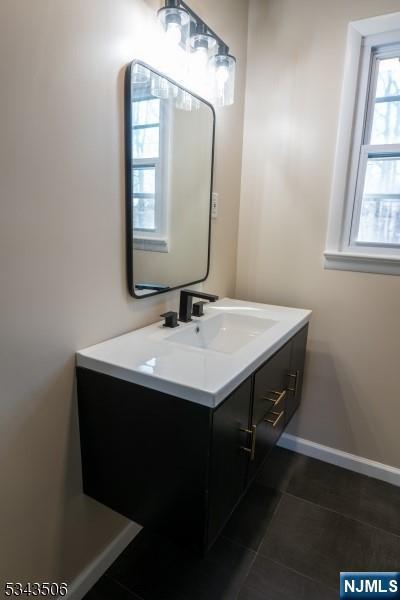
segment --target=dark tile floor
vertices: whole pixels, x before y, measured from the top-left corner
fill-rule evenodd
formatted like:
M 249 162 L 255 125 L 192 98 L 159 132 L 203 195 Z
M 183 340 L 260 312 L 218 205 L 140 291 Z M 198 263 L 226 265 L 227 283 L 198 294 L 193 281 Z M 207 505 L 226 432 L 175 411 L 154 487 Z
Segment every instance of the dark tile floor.
M 331 600 L 338 599 L 339 571 L 400 571 L 400 488 L 312 459 L 275 447 L 257 480 L 251 487 L 225 528 L 223 533 L 205 559 L 195 558 L 170 542 L 143 530 L 139 534 L 86 596 L 85 600 Z

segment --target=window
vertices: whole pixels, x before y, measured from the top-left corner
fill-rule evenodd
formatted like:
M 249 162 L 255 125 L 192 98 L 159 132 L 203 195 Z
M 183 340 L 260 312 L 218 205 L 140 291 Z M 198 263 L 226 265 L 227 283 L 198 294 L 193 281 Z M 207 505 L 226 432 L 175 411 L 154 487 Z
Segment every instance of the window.
M 348 41 L 347 68 L 342 96 L 342 102 L 328 232 L 325 267 L 332 268 L 394 274 L 400 274 L 400 12 L 392 15 L 359 21 L 350 25 Z M 382 27 L 388 28 L 382 33 Z
M 367 102 L 363 138 L 358 161 L 358 172 L 351 232 L 351 243 L 364 246 L 387 246 L 400 247 L 400 46 L 395 48 L 377 49 L 371 53 L 371 66 L 369 80 L 369 97 Z
M 159 238 L 165 235 L 165 209 L 164 205 L 166 201 L 163 191 L 161 166 L 162 142 L 163 127 L 162 108 L 160 99 L 145 95 L 135 99 L 132 104 L 133 117 L 132 148 L 133 163 L 132 167 L 134 235 L 135 239 L 144 239 Z

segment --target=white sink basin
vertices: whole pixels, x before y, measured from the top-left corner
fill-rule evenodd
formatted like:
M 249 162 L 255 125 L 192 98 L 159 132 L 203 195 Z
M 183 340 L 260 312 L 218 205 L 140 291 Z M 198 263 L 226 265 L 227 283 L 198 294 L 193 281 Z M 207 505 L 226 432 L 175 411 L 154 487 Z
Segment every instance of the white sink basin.
M 277 321 L 269 319 L 251 316 L 228 313 L 224 313 L 213 317 L 205 321 L 197 320 L 188 327 L 169 336 L 167 341 L 229 354 L 234 353 L 242 348 L 268 329 L 276 325 Z
M 306 310 L 262 304 L 226 298 L 205 306 L 205 316 L 186 324 L 182 323 L 174 330 L 164 328 L 162 320 L 153 324 L 92 346 L 77 353 L 77 365 L 197 403 L 215 407 L 256 369 L 260 366 L 310 320 L 311 312 Z

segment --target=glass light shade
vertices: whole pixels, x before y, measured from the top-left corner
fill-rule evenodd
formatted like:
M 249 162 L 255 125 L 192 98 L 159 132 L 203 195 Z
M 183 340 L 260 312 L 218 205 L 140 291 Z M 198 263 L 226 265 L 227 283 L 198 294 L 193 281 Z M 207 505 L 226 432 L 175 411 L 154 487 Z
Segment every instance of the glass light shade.
M 214 53 L 216 46 L 216 41 L 214 37 L 209 34 L 203 33 L 199 33 L 191 36 L 190 40 L 190 44 L 192 51 L 192 59 L 191 61 L 194 68 L 198 70 L 200 76 L 204 76 L 208 68 L 209 57 Z
M 162 99 L 167 99 L 176 98 L 178 95 L 178 87 L 167 80 L 163 77 L 152 73 L 151 82 L 151 94 L 155 97 Z
M 186 111 L 200 110 L 200 101 L 190 93 L 183 90 L 179 90 L 179 93 L 175 105 L 178 109 Z
M 147 84 L 150 79 L 150 73 L 149 69 L 146 68 L 139 64 L 136 64 L 133 66 L 131 78 L 133 86 L 134 85 L 143 85 Z
M 183 46 L 186 50 L 190 32 L 190 17 L 188 12 L 184 8 L 165 7 L 158 10 L 158 17 L 162 24 L 166 33 L 167 41 L 173 46 Z
M 191 52 L 190 53 L 188 67 L 188 87 L 204 97 L 208 97 L 209 83 L 209 59 L 211 55 L 215 50 L 216 46 L 216 39 L 207 33 L 196 33 L 191 36 L 190 41 Z
M 215 54 L 210 60 L 211 79 L 213 103 L 219 107 L 227 106 L 233 104 L 234 100 L 235 76 L 236 59 L 232 56 L 227 54 Z
M 197 51 L 195 50 L 202 48 L 206 49 L 208 53 L 212 52 L 216 47 L 216 39 L 212 35 L 203 33 L 199 33 L 191 36 L 190 40 L 190 44 L 193 50 Z

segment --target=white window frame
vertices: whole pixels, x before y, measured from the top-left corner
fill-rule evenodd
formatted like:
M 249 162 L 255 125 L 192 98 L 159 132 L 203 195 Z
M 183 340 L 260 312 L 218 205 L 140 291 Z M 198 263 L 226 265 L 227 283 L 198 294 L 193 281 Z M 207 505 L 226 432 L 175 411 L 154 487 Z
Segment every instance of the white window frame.
M 369 90 L 370 71 L 372 65 L 372 78 L 376 77 L 376 59 L 371 63 L 372 49 L 385 44 L 400 44 L 400 12 L 349 23 L 344 76 L 332 186 L 325 256 L 325 268 L 396 275 L 400 275 L 400 249 L 396 246 L 360 243 L 355 241 L 355 234 L 359 218 L 368 152 L 388 154 L 388 146 L 373 146 L 363 145 L 365 134 L 371 126 L 373 104 Z M 400 145 L 391 145 L 391 150 L 400 151 Z M 388 51 L 384 50 L 377 57 Z
M 134 248 L 141 250 L 169 253 L 168 230 L 168 216 L 167 171 L 165 164 L 168 153 L 167 148 L 169 137 L 170 108 L 167 104 L 160 100 L 159 133 L 159 156 L 146 158 L 133 159 L 132 170 L 135 168 L 155 168 L 155 230 L 139 229 L 133 229 L 133 240 Z M 136 194 L 136 197 L 144 197 L 149 196 L 146 194 Z M 142 101 L 147 99 L 144 97 L 136 101 Z M 148 97 L 153 100 L 153 95 Z

